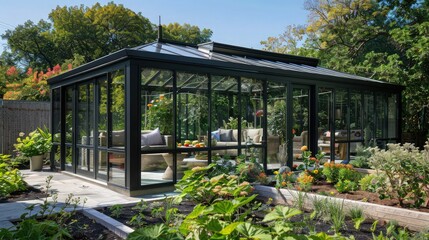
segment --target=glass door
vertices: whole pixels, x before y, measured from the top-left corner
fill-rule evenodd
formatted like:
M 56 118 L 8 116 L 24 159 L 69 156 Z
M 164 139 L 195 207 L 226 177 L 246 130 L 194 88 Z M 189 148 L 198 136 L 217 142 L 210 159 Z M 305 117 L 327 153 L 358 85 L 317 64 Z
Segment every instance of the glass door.
M 302 161 L 302 152 L 301 147 L 306 146 L 309 150 L 309 139 L 310 107 L 310 86 L 294 86 L 292 90 L 292 136 L 293 160 L 293 164 L 299 165 Z

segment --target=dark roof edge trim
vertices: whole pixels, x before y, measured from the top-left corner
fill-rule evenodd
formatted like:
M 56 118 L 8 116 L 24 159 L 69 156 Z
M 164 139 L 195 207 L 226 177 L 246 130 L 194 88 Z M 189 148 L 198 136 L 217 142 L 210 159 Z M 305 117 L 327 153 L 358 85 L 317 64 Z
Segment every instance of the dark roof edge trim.
M 202 48 L 209 49 L 210 51 L 220 53 L 245 57 L 250 57 L 259 59 L 263 59 L 288 63 L 302 64 L 316 67 L 319 63 L 319 59 L 299 56 L 287 54 L 283 54 L 253 49 L 231 45 L 221 43 L 213 42 L 198 44 L 198 46 Z
M 54 77 L 47 80 L 47 83 L 50 85 L 62 80 L 65 79 L 73 77 L 76 75 L 80 75 L 93 69 L 102 67 L 103 66 L 107 64 L 111 64 L 122 60 L 127 58 L 129 54 L 128 53 L 129 49 L 123 49 L 118 51 L 87 63 L 77 67 L 71 70 Z

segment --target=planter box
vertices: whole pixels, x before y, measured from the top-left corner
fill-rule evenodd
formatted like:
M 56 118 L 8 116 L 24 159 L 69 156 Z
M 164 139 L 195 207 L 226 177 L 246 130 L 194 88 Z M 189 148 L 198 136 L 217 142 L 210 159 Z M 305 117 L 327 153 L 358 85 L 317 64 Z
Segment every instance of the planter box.
M 273 187 L 269 187 L 260 185 L 255 185 L 255 191 L 259 196 L 259 198 L 272 198 L 274 204 L 284 204 L 291 205 L 298 194 L 306 194 L 306 200 L 305 205 L 307 209 L 312 209 L 312 200 L 316 198 L 319 199 L 328 199 L 344 204 L 344 209 L 347 210 L 354 207 L 358 207 L 362 209 L 367 217 L 374 219 L 383 220 L 385 221 L 394 220 L 401 226 L 406 227 L 411 230 L 417 231 L 426 230 L 429 228 L 429 213 L 422 212 L 399 208 L 351 200 L 326 196 L 310 193 L 301 192 L 289 189 L 277 189 Z

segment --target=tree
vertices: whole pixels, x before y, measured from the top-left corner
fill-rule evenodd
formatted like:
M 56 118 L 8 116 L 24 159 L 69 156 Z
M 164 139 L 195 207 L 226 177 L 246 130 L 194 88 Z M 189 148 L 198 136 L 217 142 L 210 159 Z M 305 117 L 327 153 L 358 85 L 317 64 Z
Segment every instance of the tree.
M 404 98 L 404 130 L 414 130 L 419 129 L 419 117 L 422 106 L 429 103 L 429 0 L 412 0 L 408 1 L 390 0 L 306 0 L 305 7 L 310 13 L 307 27 L 290 26 L 286 32 L 278 37 L 272 37 L 265 41 L 261 42 L 266 50 L 284 52 L 320 58 L 322 66 L 367 77 L 405 85 Z M 305 39 L 301 47 L 296 47 L 296 42 Z
M 204 28 L 202 31 L 198 26 L 193 26 L 186 23 L 182 25 L 178 23 L 171 23 L 167 25 L 163 25 L 163 38 L 181 42 L 197 44 L 206 42 L 210 41 L 213 32 L 209 29 Z
M 51 23 L 41 20 L 36 24 L 29 20 L 22 25 L 18 25 L 14 30 L 7 30 L 5 34 L 1 36 L 3 39 L 7 39 L 9 47 L 17 60 L 21 62 L 22 65 L 28 66 L 30 65 L 36 68 L 53 67 L 58 60 L 58 51 L 53 40 L 52 29 Z
M 8 41 L 10 53 L 7 57 L 8 60 L 13 60 L 15 64 L 8 64 L 26 68 L 31 67 L 40 71 L 49 68 L 53 68 L 56 64 L 60 64 L 70 59 L 74 59 L 76 55 L 84 57 L 84 62 L 91 61 L 124 48 L 133 47 L 155 41 L 156 37 L 156 26 L 141 14 L 124 7 L 123 5 L 111 2 L 106 5 L 101 5 L 97 3 L 91 7 L 79 6 L 63 7 L 57 6 L 49 15 L 50 22 L 41 19 L 38 24 L 28 21 L 12 30 L 8 30 L 2 37 Z M 206 29 L 201 30 L 197 27 L 186 23 L 182 25 L 176 23 L 165 26 L 164 38 L 191 43 L 198 43 L 209 41 L 212 34 L 212 30 Z

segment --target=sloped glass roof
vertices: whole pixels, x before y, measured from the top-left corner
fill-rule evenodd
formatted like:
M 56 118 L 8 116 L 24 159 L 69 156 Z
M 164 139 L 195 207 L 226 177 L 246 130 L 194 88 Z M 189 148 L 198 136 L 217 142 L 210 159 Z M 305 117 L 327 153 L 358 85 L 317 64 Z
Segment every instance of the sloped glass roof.
M 259 50 L 249 49 L 211 42 L 198 45 L 175 44 L 168 42 L 155 42 L 133 48 L 131 50 L 159 53 L 193 58 L 210 60 L 254 66 L 298 72 L 303 73 L 307 73 L 351 79 L 381 83 L 386 83 L 384 82 L 375 80 L 368 78 L 332 70 L 317 66 L 318 61 L 317 59 L 307 58 L 296 56 L 266 52 Z M 232 49 L 235 48 L 239 48 L 229 51 L 218 47 L 221 50 L 217 50 L 216 45 L 226 46 Z M 250 54 L 247 54 L 246 50 L 248 50 Z M 297 60 L 293 58 L 300 58 Z

